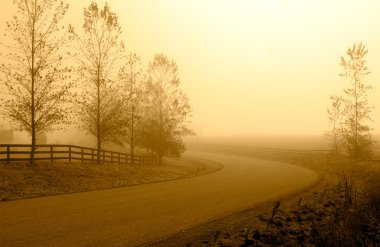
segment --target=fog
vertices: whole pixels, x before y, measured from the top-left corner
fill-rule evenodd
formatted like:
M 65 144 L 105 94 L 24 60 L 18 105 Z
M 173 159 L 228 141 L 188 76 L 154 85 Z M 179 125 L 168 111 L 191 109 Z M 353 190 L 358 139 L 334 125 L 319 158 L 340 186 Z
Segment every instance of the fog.
M 353 43 L 363 41 L 368 49 L 368 67 L 372 71 L 367 80 L 374 87 L 369 96 L 369 103 L 375 107 L 372 113 L 374 124 L 380 121 L 379 83 L 380 79 L 380 28 L 379 1 L 304 1 L 300 0 L 242 1 L 177 1 L 173 0 L 151 1 L 131 1 L 109 0 L 111 10 L 116 12 L 122 27 L 124 40 L 127 51 L 132 51 L 140 55 L 145 65 L 151 61 L 155 53 L 162 52 L 177 62 L 183 89 L 189 97 L 193 110 L 193 114 L 191 126 L 201 139 L 210 136 L 254 137 L 259 135 L 272 136 L 307 135 L 322 135 L 327 128 L 327 119 L 326 110 L 330 104 L 329 97 L 341 93 L 348 85 L 347 81 L 337 75 L 341 72 L 338 60 Z M 91 2 L 69 0 L 70 8 L 66 20 L 79 29 L 82 24 L 82 10 Z M 0 29 L 4 31 L 5 23 L 16 12 L 11 0 L 1 2 L 0 17 Z M 64 142 L 60 135 L 67 137 L 78 136 L 73 126 L 66 132 L 53 133 L 49 138 L 54 142 Z M 3 120 L 1 124 L 6 128 L 11 127 L 9 123 Z M 377 126 L 372 124 L 375 133 L 379 133 Z M 73 138 L 74 142 L 80 142 L 78 138 Z M 105 1 L 97 1 L 100 5 Z

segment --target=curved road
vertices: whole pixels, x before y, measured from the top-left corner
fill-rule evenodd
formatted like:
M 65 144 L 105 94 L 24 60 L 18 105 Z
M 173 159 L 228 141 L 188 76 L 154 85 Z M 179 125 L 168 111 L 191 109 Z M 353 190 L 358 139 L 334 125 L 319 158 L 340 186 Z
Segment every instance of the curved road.
M 132 246 L 146 243 L 229 214 L 250 208 L 263 201 L 296 192 L 315 182 L 319 178 L 313 171 L 291 165 L 237 156 L 196 152 L 189 152 L 185 154 L 222 163 L 224 169 L 211 174 L 186 179 L 106 190 L 23 200 L 0 203 L 0 246 Z

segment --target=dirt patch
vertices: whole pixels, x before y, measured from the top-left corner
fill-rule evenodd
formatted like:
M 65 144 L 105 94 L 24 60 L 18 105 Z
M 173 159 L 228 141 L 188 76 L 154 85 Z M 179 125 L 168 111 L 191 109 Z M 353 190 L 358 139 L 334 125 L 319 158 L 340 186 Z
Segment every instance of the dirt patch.
M 221 165 L 207 161 L 196 159 L 189 157 L 189 158 L 178 160 L 166 160 L 163 165 L 141 165 L 137 166 L 112 164 L 92 164 L 70 163 L 57 163 L 43 162 L 33 165 L 19 163 L 5 164 L 0 162 L 0 201 L 12 200 L 55 195 L 105 189 L 134 185 L 158 182 L 196 176 L 206 174 L 221 169 Z

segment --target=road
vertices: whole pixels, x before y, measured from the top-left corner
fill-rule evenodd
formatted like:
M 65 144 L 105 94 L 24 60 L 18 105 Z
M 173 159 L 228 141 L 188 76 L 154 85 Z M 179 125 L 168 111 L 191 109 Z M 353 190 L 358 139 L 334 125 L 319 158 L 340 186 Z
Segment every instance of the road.
M 133 246 L 143 244 L 189 228 L 254 206 L 264 201 L 296 192 L 308 186 L 317 181 L 318 177 L 314 172 L 297 166 L 236 156 L 196 152 L 188 152 L 187 155 L 206 159 L 221 163 L 225 167 L 214 173 L 196 177 L 165 182 L 98 191 L 6 202 L 0 203 L 0 246 Z

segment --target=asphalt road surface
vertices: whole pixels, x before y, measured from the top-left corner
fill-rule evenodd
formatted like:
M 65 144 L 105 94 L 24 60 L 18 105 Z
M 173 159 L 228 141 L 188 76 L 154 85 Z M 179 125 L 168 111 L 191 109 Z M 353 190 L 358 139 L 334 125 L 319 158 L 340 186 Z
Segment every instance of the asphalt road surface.
M 224 168 L 214 173 L 196 177 L 165 182 L 98 191 L 5 202 L 0 203 L 0 246 L 133 246 L 147 243 L 212 220 L 250 208 L 264 201 L 299 191 L 317 181 L 318 176 L 310 170 L 291 165 L 237 156 L 196 152 L 188 152 L 187 155 L 194 156 L 218 162 L 222 164 Z

